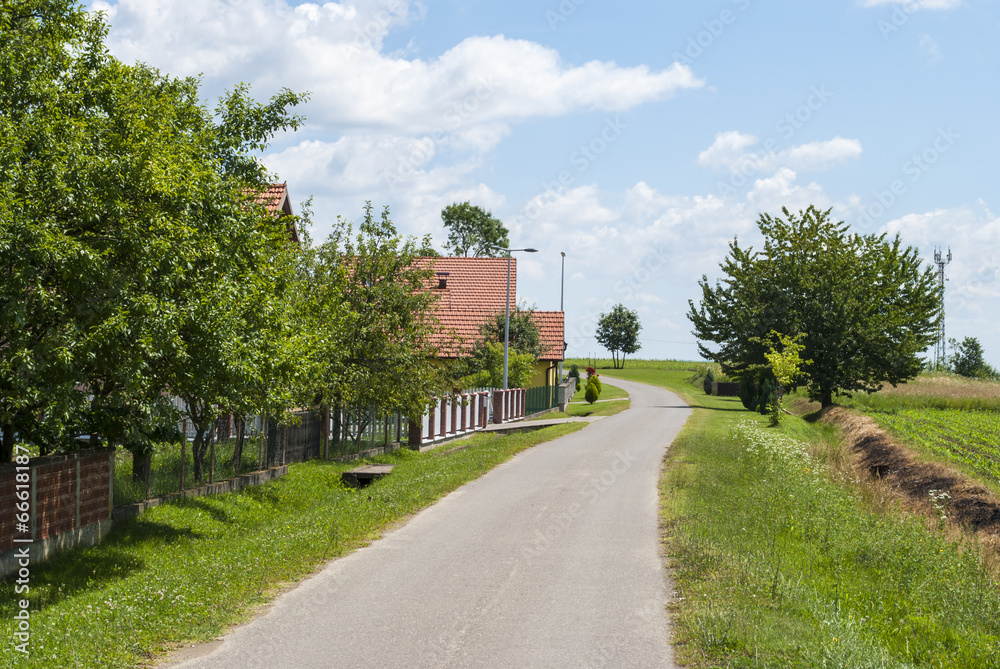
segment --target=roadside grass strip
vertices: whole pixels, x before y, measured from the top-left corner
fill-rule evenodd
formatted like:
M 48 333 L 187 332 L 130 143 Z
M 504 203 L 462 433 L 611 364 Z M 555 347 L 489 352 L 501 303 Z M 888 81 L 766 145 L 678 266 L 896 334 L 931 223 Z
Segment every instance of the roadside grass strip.
M 70 551 L 32 568 L 29 594 L 16 594 L 11 579 L 0 583 L 0 660 L 1 667 L 132 667 L 143 665 L 179 644 L 212 639 L 233 625 L 250 618 L 258 606 L 269 600 L 285 585 L 308 575 L 329 559 L 343 555 L 378 538 L 387 529 L 528 448 L 582 429 L 584 424 L 569 424 L 505 436 L 483 433 L 472 436 L 466 448 L 442 454 L 402 450 L 370 461 L 396 464 L 392 474 L 366 488 L 352 489 L 341 484 L 341 473 L 360 464 L 315 461 L 291 466 L 286 477 L 235 493 L 188 499 L 162 505 L 117 526 L 110 536 L 96 548 Z M 15 612 L 25 595 L 30 602 L 30 656 L 14 651 Z M 334 627 L 337 612 L 330 612 Z
M 720 433 L 716 411 L 698 412 L 669 450 L 661 486 L 661 510 L 666 548 L 672 562 L 676 599 L 673 605 L 678 658 L 697 667 L 948 667 L 1000 667 L 1000 591 L 983 566 L 979 551 L 949 542 L 922 521 L 893 510 L 883 515 L 865 509 L 849 481 L 832 480 L 824 461 L 819 428 L 789 417 L 787 432 L 763 427 L 763 419 L 744 413 Z M 788 433 L 814 435 L 816 443 L 790 437 Z

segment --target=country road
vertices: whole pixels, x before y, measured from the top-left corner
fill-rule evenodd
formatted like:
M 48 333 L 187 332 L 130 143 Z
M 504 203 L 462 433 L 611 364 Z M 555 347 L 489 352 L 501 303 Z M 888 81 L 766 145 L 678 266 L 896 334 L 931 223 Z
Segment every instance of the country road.
M 608 379 L 631 394 L 632 408 L 563 438 L 532 448 L 450 495 L 368 547 L 328 564 L 322 571 L 281 596 L 263 615 L 227 634 L 221 641 L 182 651 L 170 666 L 187 668 L 257 668 L 574 667 L 673 667 L 666 607 L 668 589 L 659 552 L 657 479 L 664 453 L 691 411 L 675 395 L 652 386 Z

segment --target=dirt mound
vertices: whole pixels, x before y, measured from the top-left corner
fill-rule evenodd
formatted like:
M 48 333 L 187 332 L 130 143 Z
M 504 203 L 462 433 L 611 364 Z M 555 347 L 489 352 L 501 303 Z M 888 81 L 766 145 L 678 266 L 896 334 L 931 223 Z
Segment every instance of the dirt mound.
M 945 464 L 919 460 L 914 451 L 896 441 L 871 418 L 840 407 L 834 407 L 823 412 L 821 421 L 835 424 L 840 428 L 852 453 L 855 468 L 881 480 L 906 498 L 912 505 L 925 511 L 933 511 L 931 492 L 935 491 L 940 504 L 951 521 L 985 536 L 1000 537 L 1000 500 L 989 491 L 967 477 L 956 469 Z M 947 493 L 947 499 L 939 493 Z

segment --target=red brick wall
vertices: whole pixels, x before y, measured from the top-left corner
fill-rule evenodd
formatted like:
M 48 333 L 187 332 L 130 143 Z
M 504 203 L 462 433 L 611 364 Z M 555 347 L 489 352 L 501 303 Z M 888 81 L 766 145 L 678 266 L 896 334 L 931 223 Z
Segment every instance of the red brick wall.
M 34 505 L 32 509 L 35 530 L 32 540 L 39 541 L 56 536 L 61 533 L 78 529 L 110 517 L 112 488 L 111 483 L 113 449 L 94 449 L 66 455 L 35 458 L 29 462 L 30 480 L 34 490 Z M 14 546 L 14 538 L 27 536 L 16 531 L 15 516 L 17 465 L 12 463 L 0 465 L 0 553 Z

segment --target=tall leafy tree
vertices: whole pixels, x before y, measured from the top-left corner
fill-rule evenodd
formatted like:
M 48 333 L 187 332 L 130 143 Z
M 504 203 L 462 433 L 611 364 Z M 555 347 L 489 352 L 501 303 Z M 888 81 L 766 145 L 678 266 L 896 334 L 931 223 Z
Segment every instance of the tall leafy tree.
M 689 301 L 689 314 L 702 356 L 720 363 L 725 373 L 739 377 L 742 383 L 753 383 L 767 366 L 768 336 L 771 331 L 804 333 L 803 367 L 810 396 L 825 407 L 831 405 L 835 394 L 877 390 L 885 383 L 897 384 L 914 377 L 922 367 L 921 353 L 933 342 L 939 324 L 941 297 L 932 268 L 923 267 L 916 249 L 903 246 L 898 236 L 850 234 L 847 224 L 831 221 L 830 212 L 811 207 L 794 215 L 783 208 L 784 218 L 761 214 L 757 224 L 765 240 L 762 252 L 741 247 L 736 239 L 721 266 L 723 278 L 713 286 L 705 276 L 700 282 L 703 298 L 698 306 Z M 705 342 L 716 343 L 717 349 L 706 347 Z
M 455 203 L 444 208 L 441 214 L 444 226 L 448 231 L 448 239 L 445 246 L 454 256 L 499 257 L 503 253 L 495 250 L 491 247 L 509 247 L 508 230 L 499 219 L 494 218 L 492 213 L 467 201 L 462 203 Z
M 637 312 L 626 308 L 621 304 L 616 304 L 607 315 L 602 313 L 599 319 L 595 337 L 598 342 L 612 353 L 615 368 L 624 368 L 626 355 L 633 354 L 642 348 L 637 336 L 641 330 L 641 324 Z
M 370 202 L 365 205 L 364 219 L 355 231 L 349 222 L 339 218 L 332 235 L 316 252 L 307 287 L 309 296 L 306 305 L 315 324 L 312 363 L 316 403 L 333 406 L 337 410 L 356 410 L 360 417 L 373 408 L 380 412 L 401 412 L 405 415 L 421 415 L 433 395 L 443 390 L 441 374 L 431 360 L 437 352 L 432 340 L 436 328 L 432 309 L 439 296 L 426 288 L 434 274 L 430 266 L 416 263 L 424 241 L 400 237 L 386 207 L 379 216 L 375 216 Z
M 75 434 L 87 433 L 115 443 L 140 444 L 163 425 L 166 392 L 181 392 L 198 374 L 226 376 L 199 364 L 230 359 L 227 354 L 252 340 L 202 336 L 226 321 L 211 309 L 265 295 L 248 280 L 270 268 L 276 250 L 270 217 L 247 201 L 268 180 L 254 154 L 276 130 L 295 127 L 300 120 L 286 111 L 303 97 L 285 91 L 263 106 L 250 99 L 242 87 L 225 97 L 216 117 L 208 113 L 199 99 L 197 79 L 174 79 L 143 65 L 127 66 L 111 57 L 103 46 L 106 25 L 73 0 L 26 0 L 0 4 L 0 262 L 5 269 L 0 287 L 0 410 L 3 438 L 0 460 L 7 456 L 15 436 L 45 448 L 68 445 Z

